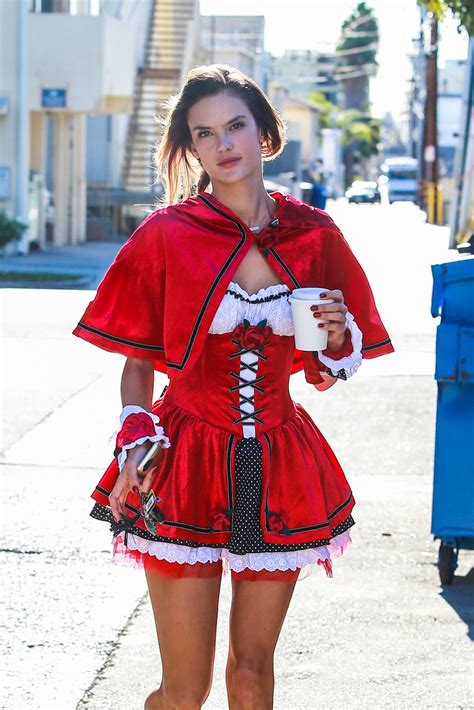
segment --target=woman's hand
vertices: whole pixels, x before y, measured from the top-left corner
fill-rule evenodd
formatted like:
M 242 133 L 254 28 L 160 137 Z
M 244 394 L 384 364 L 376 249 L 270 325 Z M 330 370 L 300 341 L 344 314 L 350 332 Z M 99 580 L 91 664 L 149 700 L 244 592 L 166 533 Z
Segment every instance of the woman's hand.
M 143 492 L 148 492 L 151 481 L 150 475 L 154 468 L 148 471 L 145 476 L 140 478 L 137 472 L 137 467 L 139 462 L 143 457 L 150 446 L 150 442 L 145 442 L 127 451 L 127 457 L 125 463 L 109 496 L 110 507 L 115 520 L 121 522 L 121 516 L 125 514 L 124 506 L 128 493 L 133 489 L 136 493 L 143 489 Z M 144 487 L 145 483 L 148 487 L 145 491 Z
M 344 303 L 344 296 L 340 290 L 335 290 L 331 291 L 327 291 L 321 294 L 321 298 L 333 299 L 334 303 L 312 305 L 311 307 L 315 319 L 321 318 L 329 323 L 318 323 L 318 327 L 328 331 L 328 349 L 334 352 L 339 351 L 344 343 L 346 326 L 345 322 L 348 309 Z

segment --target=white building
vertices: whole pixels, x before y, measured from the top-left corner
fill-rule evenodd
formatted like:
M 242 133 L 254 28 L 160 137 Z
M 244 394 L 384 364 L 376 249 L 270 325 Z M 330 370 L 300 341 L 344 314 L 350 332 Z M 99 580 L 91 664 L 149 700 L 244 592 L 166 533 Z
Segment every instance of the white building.
M 268 91 L 269 99 L 284 119 L 287 126 L 287 134 L 288 142 L 283 154 L 274 160 L 265 164 L 265 175 L 283 184 L 297 197 L 301 197 L 299 183 L 313 166 L 321 151 L 320 110 L 316 105 L 291 94 L 289 88 L 275 81 L 271 81 Z
M 292 95 L 307 100 L 312 92 L 322 93 L 326 99 L 336 104 L 341 98 L 340 94 L 341 90 L 340 85 L 335 78 L 336 59 L 334 54 L 309 49 L 303 50 L 287 49 L 282 56 L 272 57 L 272 80 L 288 88 Z
M 200 39 L 205 63 L 221 63 L 233 66 L 252 78 L 265 90 L 267 85 L 267 73 L 268 55 L 265 55 L 264 44 L 265 16 L 251 16 L 203 15 L 200 19 Z
M 25 253 L 32 242 L 43 248 L 48 240 L 55 245 L 81 243 L 87 238 L 86 209 L 89 183 L 89 211 L 110 221 L 124 203 L 153 202 L 153 175 L 151 151 L 157 137 L 156 116 L 164 99 L 178 90 L 184 73 L 194 64 L 198 0 L 0 0 L 0 57 L 3 70 L 0 76 L 0 208 L 32 225 L 18 249 Z M 46 223 L 43 195 L 46 187 L 51 193 L 48 230 Z

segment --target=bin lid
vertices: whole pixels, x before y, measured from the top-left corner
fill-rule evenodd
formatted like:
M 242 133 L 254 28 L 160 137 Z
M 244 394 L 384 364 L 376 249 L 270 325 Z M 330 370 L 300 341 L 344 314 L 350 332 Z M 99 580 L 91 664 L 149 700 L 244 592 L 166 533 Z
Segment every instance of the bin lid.
M 472 294 L 470 298 L 472 304 L 474 300 L 474 256 L 457 261 L 449 262 L 441 264 L 432 265 L 433 285 L 431 309 L 431 313 L 433 317 L 437 317 L 441 315 L 445 299 L 447 289 L 449 285 L 467 281 L 472 281 Z

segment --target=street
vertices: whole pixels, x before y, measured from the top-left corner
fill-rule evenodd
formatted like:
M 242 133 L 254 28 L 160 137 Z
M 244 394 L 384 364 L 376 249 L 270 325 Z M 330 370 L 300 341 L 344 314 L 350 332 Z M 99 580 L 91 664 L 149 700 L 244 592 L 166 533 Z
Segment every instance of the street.
M 442 590 L 436 565 L 438 545 L 430 534 L 436 384 L 434 378 L 436 321 L 430 317 L 431 264 L 459 258 L 447 249 L 448 228 L 425 224 L 424 215 L 413 204 L 351 205 L 344 200 L 329 203 L 328 209 L 366 271 L 383 320 L 397 352 L 365 363 L 354 377 L 321 394 L 305 382 L 301 373 L 292 378 L 292 396 L 306 407 L 334 449 L 353 488 L 355 499 L 353 542 L 343 557 L 334 561 L 334 578 L 329 580 L 323 572 L 298 583 L 277 650 L 275 710 L 329 710 L 379 708 L 452 710 L 473 708 L 471 647 L 474 636 L 474 555 L 462 549 L 453 585 Z M 1 456 L 2 518 L 0 561 L 2 565 L 3 627 L 1 631 L 3 691 L 0 707 L 49 710 L 140 710 L 146 695 L 160 683 L 159 657 L 143 573 L 111 564 L 109 527 L 89 518 L 90 493 L 111 458 L 121 405 L 119 387 L 124 358 L 97 349 L 70 334 L 94 292 L 86 290 L 4 289 L 0 292 L 2 315 L 3 434 Z M 230 580 L 223 579 L 214 685 L 205 709 L 223 710 L 227 707 L 224 683 Z M 154 390 L 160 393 L 167 379 L 157 373 Z M 111 243 L 110 259 L 120 245 Z

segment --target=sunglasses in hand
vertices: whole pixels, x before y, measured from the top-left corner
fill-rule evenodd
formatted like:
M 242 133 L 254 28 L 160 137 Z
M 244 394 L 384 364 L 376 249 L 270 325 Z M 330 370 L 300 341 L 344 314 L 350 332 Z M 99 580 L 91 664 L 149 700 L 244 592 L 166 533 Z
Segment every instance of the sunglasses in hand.
M 150 489 L 149 493 L 140 493 L 141 503 L 141 513 L 146 527 L 149 532 L 153 534 L 157 534 L 157 525 L 161 523 L 166 519 L 162 512 L 155 503 L 160 502 L 161 499 L 155 495 L 154 491 Z

